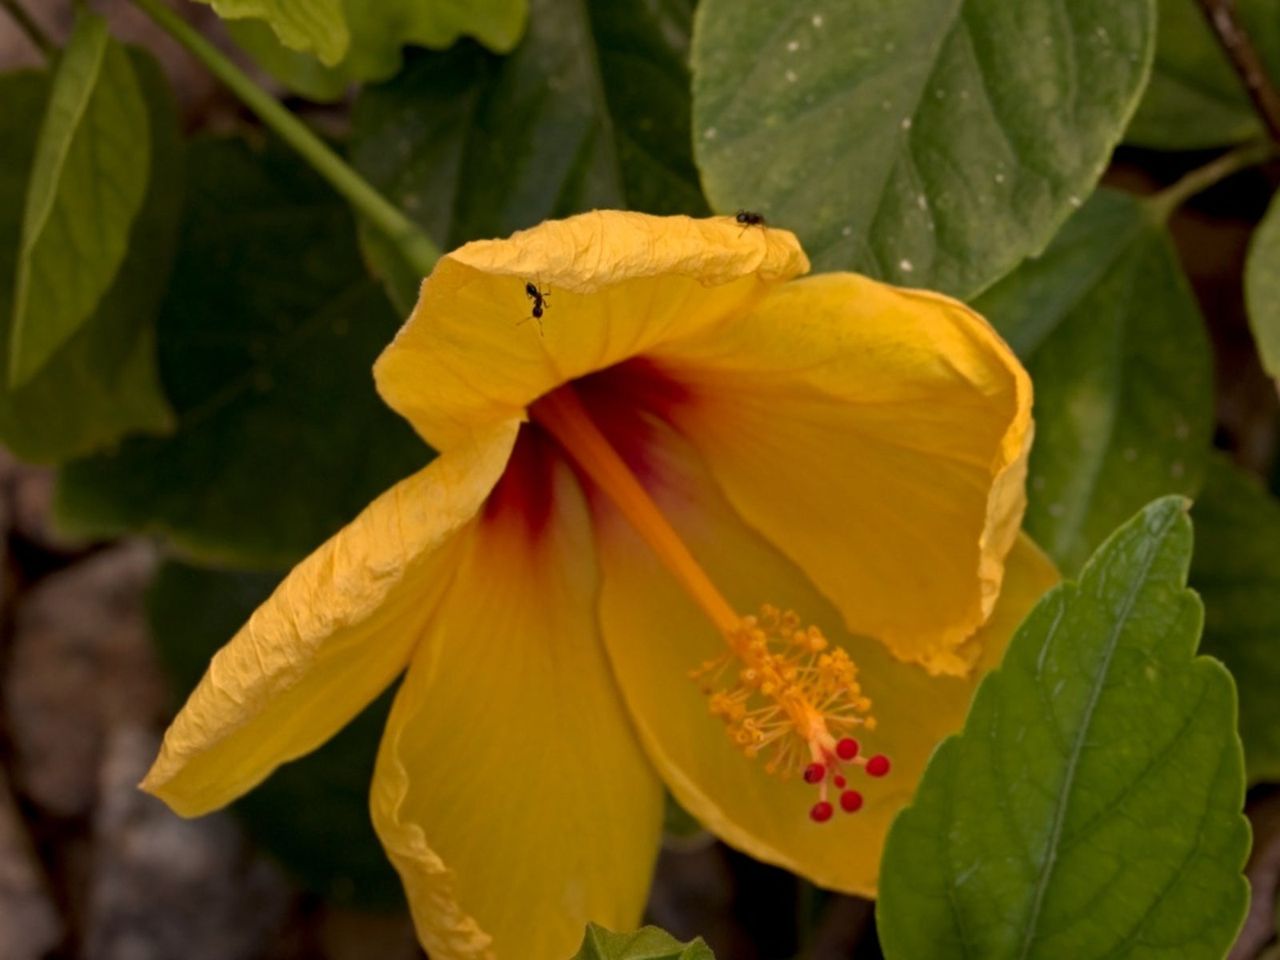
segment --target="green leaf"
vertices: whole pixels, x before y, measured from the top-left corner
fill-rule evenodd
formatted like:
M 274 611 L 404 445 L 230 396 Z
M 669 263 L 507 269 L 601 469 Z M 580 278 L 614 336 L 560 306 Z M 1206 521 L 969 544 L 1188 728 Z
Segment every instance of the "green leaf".
M 369 707 L 318 750 L 279 769 L 263 784 L 237 802 L 234 809 L 256 840 L 277 857 L 306 887 L 330 899 L 370 906 L 399 906 L 403 900 L 399 884 L 373 832 L 368 811 L 368 793 L 380 737 L 391 704 L 389 693 Z M 214 653 L 231 637 L 276 586 L 280 575 L 204 570 L 169 561 L 161 566 L 147 598 L 153 642 L 178 691 L 184 695 L 194 688 Z
M 714 210 L 759 210 L 773 223 L 796 231 L 817 270 L 849 270 L 968 298 L 1043 247 L 1098 180 L 1146 81 L 1156 29 L 1152 1 L 1061 0 L 856 0 L 839 5 L 827 0 L 703 0 L 694 29 L 694 120 L 696 157 Z
M 363 0 L 343 0 L 343 11 L 351 33 L 350 47 L 341 62 L 327 68 L 310 55 L 286 48 L 261 22 L 241 21 L 228 25 L 234 40 L 271 74 L 292 89 L 318 102 L 338 101 L 353 84 L 385 80 L 395 75 L 403 65 L 402 48 L 412 44 L 438 49 L 448 48 L 462 36 L 471 36 L 498 54 L 511 51 L 519 40 L 527 19 L 527 0 L 383 0 L 374 4 Z
M 689 150 L 689 97 L 684 45 L 688 27 L 687 4 L 622 4 L 606 0 L 533 0 L 528 33 L 510 58 L 497 58 L 466 42 L 445 53 L 414 56 L 392 83 L 364 90 L 355 104 L 352 152 L 356 167 L 447 250 L 477 237 L 504 236 L 547 219 L 595 208 L 627 208 L 662 214 L 705 212 Z M 393 259 L 370 245 L 367 252 L 383 276 L 406 275 Z M 399 299 L 416 298 L 416 285 Z
M 1156 54 L 1151 79 L 1138 110 L 1125 135 L 1126 142 L 1143 147 L 1176 150 L 1196 149 L 1235 144 L 1266 135 L 1236 72 L 1209 27 L 1198 0 L 1158 0 L 1159 25 Z M 1237 14 L 1275 76 L 1280 68 L 1280 3 L 1275 0 L 1237 0 Z
M 128 251 L 116 277 L 88 319 L 24 386 L 0 395 L 0 442 L 26 461 L 57 462 L 99 449 L 132 432 L 162 433 L 172 428 L 172 416 L 160 385 L 156 362 L 155 319 L 167 282 L 181 209 L 183 157 L 175 105 L 162 72 L 150 56 L 131 50 L 132 63 L 148 107 L 154 167 L 145 198 L 129 238 Z M 12 267 L 16 260 L 26 184 L 49 84 L 42 74 L 16 74 L 0 78 L 0 189 L 0 367 L 5 363 L 12 302 Z
M 430 454 L 405 423 L 381 403 L 372 384 L 371 363 L 394 334 L 399 322 L 360 265 L 351 218 L 339 199 L 293 155 L 275 147 L 257 155 L 238 142 L 196 143 L 190 153 L 190 196 L 172 281 L 159 323 L 160 367 L 178 418 L 177 432 L 167 439 L 128 439 L 117 452 L 70 464 L 60 478 L 55 507 L 62 526 L 85 535 L 110 536 L 129 531 L 161 531 L 191 555 L 213 561 L 272 568 L 290 565 L 358 512 L 373 497 L 424 464 Z
M 1245 272 L 1245 298 L 1249 321 L 1263 366 L 1272 378 L 1280 379 L 1280 194 L 1276 194 L 1250 243 Z
M 60 58 L 31 168 L 17 265 L 9 340 L 8 382 L 11 390 L 25 384 L 90 316 L 124 261 L 130 230 L 146 195 L 151 153 L 147 105 L 125 50 L 110 38 L 103 18 L 81 13 Z
M 982 682 L 962 732 L 944 741 L 931 760 L 912 804 L 897 817 L 887 838 L 877 917 L 887 958 L 1163 958 L 1219 960 L 1231 945 L 1248 906 L 1248 886 L 1241 873 L 1249 848 L 1240 742 L 1234 730 L 1235 696 L 1229 673 L 1212 658 L 1194 656 L 1201 623 L 1201 604 L 1185 586 L 1193 539 L 1184 501 L 1171 497 L 1152 503 L 1111 537 L 1085 567 L 1079 583 L 1065 583 L 1044 597 L 1014 636 L 1001 667 Z
M 633 933 L 614 933 L 592 922 L 587 928 L 582 946 L 571 960 L 715 960 L 714 955 L 700 937 L 689 943 L 681 943 L 661 929 L 650 926 Z
M 1166 493 L 1194 493 L 1200 483 L 1213 420 L 1211 353 L 1199 311 L 1163 226 L 1132 196 L 1100 190 L 1064 228 L 1041 258 L 1029 261 L 974 302 L 975 307 L 992 321 L 1026 363 L 1035 385 L 1036 436 L 1029 467 L 1027 529 L 1067 572 L 1075 571 L 1109 532 L 1147 501 Z
M 852 269 L 899 283 L 970 297 L 1045 245 L 1099 178 L 1135 106 L 1150 67 L 1155 31 L 1154 0 L 1018 0 L 748 0 L 703 0 L 698 9 L 693 43 L 695 151 L 712 207 L 725 213 L 745 206 L 798 233 L 817 270 Z
M 1280 780 L 1280 708 L 1275 695 L 1280 686 L 1280 610 L 1275 599 L 1280 596 L 1280 502 L 1268 495 L 1256 478 L 1244 473 L 1219 454 L 1210 459 L 1204 487 L 1192 510 L 1198 532 L 1190 580 L 1203 599 L 1206 612 L 1203 651 L 1221 659 L 1235 676 L 1240 698 L 1240 728 L 1250 782 Z
M 346 54 L 350 43 L 350 34 L 343 7 L 343 0 L 200 0 L 210 4 L 219 16 L 228 20 L 254 19 L 264 21 L 283 45 L 297 51 L 312 51 L 322 63 L 331 66 L 340 62 Z

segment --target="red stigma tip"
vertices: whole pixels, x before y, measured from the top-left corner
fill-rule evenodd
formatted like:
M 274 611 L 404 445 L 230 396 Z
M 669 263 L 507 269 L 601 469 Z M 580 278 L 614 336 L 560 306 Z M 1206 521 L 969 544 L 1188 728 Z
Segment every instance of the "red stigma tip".
M 840 796 L 840 804 L 844 812 L 853 813 L 859 810 L 863 805 L 863 797 L 857 790 L 846 790 Z
M 836 752 L 839 758 L 846 761 L 854 759 L 858 754 L 860 748 L 858 743 L 854 738 L 846 737 L 840 740 L 836 745 Z
M 832 804 L 826 801 L 820 801 L 813 806 L 810 811 L 810 818 L 817 823 L 822 823 L 827 821 L 833 816 L 833 808 Z
M 814 762 L 808 765 L 804 771 L 803 778 L 807 784 L 816 784 L 821 782 L 826 776 L 826 769 L 823 764 Z
M 842 775 L 836 775 L 833 780 L 835 787 L 843 789 L 846 785 L 846 778 Z
M 868 759 L 866 765 L 866 770 L 867 774 L 873 777 L 880 777 L 886 775 L 890 769 L 890 761 L 886 756 L 878 754 Z

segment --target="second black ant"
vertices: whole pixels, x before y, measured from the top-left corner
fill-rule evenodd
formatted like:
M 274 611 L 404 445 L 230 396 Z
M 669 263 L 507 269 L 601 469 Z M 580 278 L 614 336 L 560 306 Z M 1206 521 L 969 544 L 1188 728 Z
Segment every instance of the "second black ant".
M 735 218 L 737 223 L 741 224 L 743 228 L 739 235 L 740 236 L 749 228 L 755 226 L 766 227 L 766 222 L 765 217 L 761 214 L 756 212 L 740 209 L 737 213 Z

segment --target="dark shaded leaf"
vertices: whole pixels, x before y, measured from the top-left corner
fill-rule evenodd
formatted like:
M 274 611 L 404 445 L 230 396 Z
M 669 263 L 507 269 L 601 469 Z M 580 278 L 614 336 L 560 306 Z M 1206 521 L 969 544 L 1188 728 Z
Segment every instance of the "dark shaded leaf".
M 1213 418 L 1211 353 L 1199 311 L 1163 225 L 1138 201 L 1127 195 L 1100 190 L 1064 228 L 1041 258 L 1029 261 L 977 300 L 974 306 L 991 320 L 1027 364 L 1035 386 L 1036 437 L 1031 456 L 1026 528 L 1068 573 L 1076 570 L 1111 530 L 1149 500 L 1166 493 L 1194 493 L 1200 484 Z
M 1201 650 L 1222 660 L 1233 673 L 1239 691 L 1240 709 L 1239 722 L 1249 781 L 1280 780 L 1280 702 L 1275 694 L 1280 688 L 1280 516 L 1280 502 L 1268 495 L 1259 482 L 1219 455 L 1210 458 L 1205 483 L 1193 511 L 1198 535 L 1191 571 L 1191 585 L 1201 594 L 1205 607 L 1205 635 Z
M 1150 83 L 1125 136 L 1126 142 L 1145 147 L 1176 150 L 1199 149 L 1243 142 L 1266 133 L 1235 70 L 1210 29 L 1199 0 L 1157 0 L 1159 25 L 1156 53 Z M 1275 0 L 1237 0 L 1236 13 L 1276 76 L 1280 63 L 1280 4 Z
M 528 32 L 511 57 L 498 58 L 467 42 L 444 54 L 417 54 L 391 83 L 363 91 L 355 106 L 352 152 L 357 169 L 411 216 L 447 251 L 470 239 L 504 236 L 544 220 L 595 208 L 626 208 L 661 214 L 705 212 L 689 150 L 689 79 L 684 60 L 688 26 L 688 6 L 659 0 L 620 4 L 607 0 L 533 0 Z M 416 299 L 416 280 L 379 245 L 365 246 L 380 275 L 389 278 L 398 305 Z
M 380 291 L 361 269 L 349 213 L 324 184 L 290 155 L 271 150 L 256 156 L 241 143 L 200 142 L 191 150 L 191 194 L 172 282 L 159 325 L 161 369 L 179 424 L 172 438 L 127 440 L 116 453 L 69 464 L 59 482 L 56 509 L 62 525 L 81 534 L 108 536 L 131 530 L 162 531 L 184 550 L 206 559 L 267 567 L 289 565 L 356 514 L 373 497 L 429 460 L 429 453 L 406 424 L 379 401 L 369 368 L 398 326 Z

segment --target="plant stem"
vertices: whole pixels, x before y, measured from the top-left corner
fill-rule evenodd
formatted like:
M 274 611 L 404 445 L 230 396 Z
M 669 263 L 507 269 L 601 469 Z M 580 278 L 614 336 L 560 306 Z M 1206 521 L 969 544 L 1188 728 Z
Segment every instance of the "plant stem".
M 1192 197 L 1243 170 L 1266 161 L 1277 153 L 1277 144 L 1266 140 L 1258 140 L 1240 146 L 1191 171 L 1163 190 L 1147 199 L 1148 206 L 1157 219 L 1163 222 L 1179 207 Z
M 40 26 L 17 0 L 0 0 L 0 4 L 24 33 L 32 44 L 47 59 L 52 59 L 56 53 L 56 47 Z
M 367 220 L 393 242 L 407 262 L 423 277 L 430 272 L 440 254 L 432 240 L 415 224 L 371 185 L 292 113 L 258 86 L 249 77 L 187 23 L 158 0 L 133 0 L 149 17 L 194 55 L 273 131 L 287 143 Z
M 1266 127 L 1272 140 L 1280 144 L 1280 93 L 1274 85 L 1248 33 L 1238 19 L 1235 0 L 1199 0 L 1202 10 L 1215 34 L 1241 78 L 1258 113 Z

